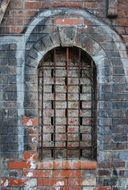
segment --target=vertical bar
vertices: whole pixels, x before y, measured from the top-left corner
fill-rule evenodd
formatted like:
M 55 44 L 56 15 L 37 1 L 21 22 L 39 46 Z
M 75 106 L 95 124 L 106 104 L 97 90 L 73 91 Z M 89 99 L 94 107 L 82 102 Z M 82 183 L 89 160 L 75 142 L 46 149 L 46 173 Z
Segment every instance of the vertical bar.
M 66 89 L 66 100 L 67 106 L 66 111 L 67 115 L 66 120 L 66 159 L 68 159 L 68 63 L 69 59 L 68 61 L 69 57 L 69 49 L 67 46 L 66 51 L 66 86 L 67 84 Z
M 55 158 L 55 150 L 56 136 L 56 49 L 55 48 L 53 53 L 54 53 L 53 57 L 54 65 L 54 71 L 53 75 L 54 79 L 54 119 L 53 124 L 54 122 L 54 132 L 53 139 L 54 143 L 53 154 L 52 152 L 54 160 Z
M 44 122 L 43 124 L 44 119 L 43 114 L 44 110 L 43 107 L 44 99 L 43 101 L 44 90 L 44 86 L 43 88 L 44 82 L 44 67 L 42 67 L 40 71 L 41 73 L 41 98 L 42 96 L 41 101 L 41 107 L 42 105 L 41 109 L 42 107 L 41 112 L 41 161 L 43 158 L 43 130 Z
M 41 101 L 40 94 L 41 94 L 40 91 L 41 87 L 40 86 L 40 68 L 38 68 L 38 116 L 41 116 L 42 112 L 41 114 L 41 109 L 39 107 Z M 39 132 L 39 139 L 38 143 L 39 155 L 40 160 L 41 158 L 41 141 L 42 139 L 41 134 L 42 136 L 41 131 L 41 127 L 40 125 Z M 40 119 L 41 119 L 41 118 L 40 117 Z
M 94 127 L 95 121 L 94 123 L 95 117 L 95 112 L 94 114 L 95 104 L 94 106 L 95 102 L 94 100 L 95 98 L 95 89 L 94 80 L 95 82 L 94 77 L 94 64 L 92 58 L 91 61 L 91 77 L 90 75 L 91 79 L 91 145 L 92 147 L 91 148 L 92 152 L 91 150 L 92 160 L 94 157 L 94 151 L 95 141 L 94 136 L 95 138 L 94 131 L 95 130 Z
M 93 93 L 93 75 L 92 77 L 93 73 L 93 65 L 92 60 L 90 60 L 91 62 L 91 72 L 90 76 L 91 86 L 91 156 L 93 159 L 93 122 L 92 124 L 93 120 L 93 98 L 94 100 Z
M 79 104 L 78 110 L 79 108 L 78 112 L 79 124 L 78 130 L 80 131 L 78 131 L 79 135 L 79 160 L 82 156 L 81 145 L 80 146 L 81 141 L 80 143 L 81 139 L 80 130 L 81 121 L 80 110 L 80 99 L 81 87 L 80 83 L 81 71 L 81 49 L 79 49 L 78 64 L 78 81 L 79 85 L 78 83 L 79 87 L 79 92 L 78 90 L 79 96 L 79 100 L 78 98 L 79 103 L 78 106 Z
M 93 160 L 95 158 L 96 160 L 96 156 L 97 142 L 97 135 L 96 130 L 97 132 L 96 126 L 96 122 L 97 118 L 96 115 L 97 101 L 97 83 L 96 72 L 96 68 L 94 62 L 93 63 L 93 87 L 94 91 L 93 96 L 93 121 L 94 119 L 93 126 L 93 134 L 94 132 L 93 139 L 94 144 L 93 153 Z

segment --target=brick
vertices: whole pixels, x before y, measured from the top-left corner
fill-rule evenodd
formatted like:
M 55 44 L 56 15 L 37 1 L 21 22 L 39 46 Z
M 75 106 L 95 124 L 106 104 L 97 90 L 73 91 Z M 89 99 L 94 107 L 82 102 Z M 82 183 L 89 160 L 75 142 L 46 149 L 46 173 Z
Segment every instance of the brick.
M 98 167 L 101 168 L 111 168 L 112 166 L 112 162 L 100 162 L 99 164 L 98 162 Z
M 68 163 L 69 167 L 68 169 L 76 169 L 76 170 L 81 168 L 81 162 L 83 162 L 78 160 L 76 161 L 69 161 L 69 165 Z M 66 168 L 65 167 L 65 169 L 66 169 Z
M 111 190 L 111 187 L 96 187 L 98 188 L 94 188 L 94 190 Z
M 57 134 L 55 138 L 56 138 L 56 141 L 66 141 L 66 134 Z
M 35 9 L 40 9 L 42 5 L 42 2 L 26 2 L 25 4 L 25 8 L 28 10 Z
M 25 151 L 23 156 L 25 161 L 27 161 L 31 159 L 33 160 L 37 160 L 37 153 L 32 152 L 28 151 Z
M 83 118 L 82 121 L 82 125 L 91 125 L 92 121 L 92 119 L 90 118 Z
M 125 167 L 125 162 L 121 160 L 116 160 L 112 162 L 114 163 L 113 164 L 116 168 Z
M 79 123 L 78 119 L 79 118 L 68 118 L 68 125 L 78 125 L 78 121 Z
M 78 143 L 79 139 L 79 134 L 77 133 L 75 134 L 68 134 L 68 141 L 77 141 Z
M 38 162 L 38 167 L 37 165 L 38 169 L 53 169 L 53 161 L 51 159 L 50 161 L 46 161 Z
M 83 18 L 58 18 L 56 19 L 55 19 L 54 23 L 57 25 L 68 25 L 73 26 L 71 25 L 75 26 L 73 25 L 79 25 L 84 24 L 84 22 Z
M 65 160 L 63 161 L 62 162 L 62 169 L 71 169 L 71 166 L 70 161 L 66 160 Z
M 78 8 L 82 7 L 83 3 L 82 2 L 72 1 L 68 2 L 70 1 L 59 1 L 53 0 L 55 1 L 50 2 L 50 7 L 54 8 L 52 7 L 56 8 L 57 7 L 65 7 L 74 8 Z M 49 7 L 49 3 L 45 3 L 47 2 L 43 3 L 42 7 L 44 8 L 48 8 Z
M 81 161 L 81 169 L 94 170 L 95 170 L 97 166 L 97 162 L 93 161 L 92 162 L 86 161 Z
M 68 183 L 67 181 L 69 187 L 70 186 L 78 186 L 76 187 L 81 186 L 82 180 L 83 179 L 79 178 L 73 177 L 75 178 L 68 178 Z
M 31 173 L 31 177 L 38 178 L 48 178 L 52 177 L 52 170 L 47 169 L 45 170 L 38 170 L 28 171 L 24 171 L 25 175 L 25 176 L 29 176 L 30 172 Z
M 65 133 L 66 129 L 66 127 L 64 126 L 56 126 L 56 133 Z
M 53 175 L 57 177 L 81 177 L 81 171 L 79 170 L 54 170 Z
M 25 169 L 30 167 L 30 164 L 28 162 L 18 161 L 20 162 L 16 161 L 9 161 L 8 164 L 8 168 L 11 169 Z
M 38 186 L 48 186 L 49 187 L 54 186 L 58 186 L 59 187 L 60 186 L 61 187 L 67 184 L 67 180 L 63 178 L 58 178 L 52 177 L 54 178 L 38 178 L 37 182 L 38 180 Z M 61 183 L 56 183 L 59 182 Z
M 32 118 L 24 116 L 22 119 L 22 124 L 25 126 L 38 126 L 39 124 L 40 123 L 38 118 Z
M 78 133 L 78 126 L 68 126 L 68 133 Z
M 112 173 L 108 170 L 100 170 L 98 172 L 100 177 L 101 176 L 107 176 L 105 175 L 110 176 L 111 174 Z
M 24 179 L 10 178 L 9 181 L 9 185 L 12 186 L 16 186 L 19 187 L 27 185 L 26 184 Z

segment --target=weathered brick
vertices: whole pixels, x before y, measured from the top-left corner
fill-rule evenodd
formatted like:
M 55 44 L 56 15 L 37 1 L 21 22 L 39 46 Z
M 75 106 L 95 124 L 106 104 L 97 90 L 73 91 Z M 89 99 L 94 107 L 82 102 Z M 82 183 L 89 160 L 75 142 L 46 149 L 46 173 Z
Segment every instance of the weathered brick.
M 101 176 L 107 176 L 105 175 L 110 176 L 111 175 L 111 171 L 107 170 L 100 170 L 98 172 L 100 177 Z
M 22 124 L 25 126 L 38 126 L 39 124 L 39 119 L 37 118 L 32 118 L 24 116 L 22 119 Z
M 17 161 L 9 161 L 8 164 L 8 168 L 11 169 L 22 169 L 29 168 L 30 167 L 30 163 L 29 162 Z
M 111 187 L 96 187 L 98 188 L 94 188 L 94 190 L 111 190 Z
M 74 170 L 76 171 L 72 170 L 55 170 L 53 173 L 54 176 L 59 177 L 81 177 L 81 171 L 79 170 Z
M 26 184 L 24 179 L 10 178 L 9 182 L 9 186 L 15 186 L 13 187 L 17 186 L 18 187 L 25 186 Z
M 75 26 L 73 25 L 79 25 L 84 24 L 84 20 L 81 18 L 66 18 L 60 19 L 62 18 L 57 18 L 54 22 L 56 23 L 54 24 L 61 25 L 66 25 L 73 26 L 71 25 Z
M 24 154 L 24 160 L 29 161 L 27 160 L 33 159 L 31 160 L 36 160 L 37 158 L 37 153 L 28 151 L 25 151 Z
M 27 176 L 31 175 L 31 177 L 38 178 L 46 178 L 44 177 L 48 178 L 52 177 L 52 170 L 36 170 L 32 171 L 27 171 L 23 172 L 25 173 L 25 176 Z
M 56 185 L 59 180 L 60 183 L 56 186 L 60 186 L 61 187 L 67 184 L 67 181 L 65 177 L 65 179 L 63 178 L 58 178 L 52 177 L 54 178 L 39 178 L 38 181 L 38 185 L 41 186 L 49 186 L 47 187 L 51 186 L 55 186 L 55 183 Z
M 26 186 L 25 188 L 45 190 L 51 189 L 76 190 L 84 189 L 91 190 L 108 190 L 127 189 L 127 147 L 127 122 L 128 124 L 127 115 L 127 83 L 126 76 L 128 72 L 126 68 L 127 60 L 126 52 L 123 46 L 127 48 L 128 40 L 128 20 L 127 1 L 123 0 L 112 0 L 107 7 L 106 2 L 101 0 L 97 1 L 93 0 L 82 1 L 72 0 L 61 1 L 55 0 L 51 1 L 27 0 L 24 2 L 21 0 L 13 0 L 8 7 L 0 27 L 1 39 L 0 52 L 0 124 L 0 140 L 1 148 L 0 153 L 4 159 L 2 163 L 4 170 L 0 168 L 0 173 L 6 176 L 1 189 L 4 190 L 19 190 Z M 56 150 L 56 156 L 54 161 L 50 150 L 41 150 L 45 160 L 40 161 L 38 156 L 37 145 L 33 145 L 32 140 L 35 137 L 40 139 L 40 122 L 37 116 L 42 107 L 42 101 L 39 105 L 37 93 L 38 89 L 38 80 L 37 73 L 38 63 L 45 53 L 54 47 L 65 45 L 67 43 L 70 47 L 75 45 L 82 48 L 96 60 L 97 75 L 94 81 L 97 81 L 95 101 L 91 103 L 92 80 L 88 79 L 77 79 L 79 69 L 73 70 L 73 65 L 77 55 L 73 54 L 73 63 L 70 62 L 72 56 L 69 49 L 69 84 L 69 96 L 66 95 L 65 79 L 66 73 L 64 69 L 58 68 L 57 72 L 56 89 L 57 108 L 56 112 L 57 122 L 58 125 L 54 129 L 54 112 L 50 101 L 54 99 L 52 86 L 53 82 L 50 78 L 50 71 L 44 72 L 46 86 L 44 86 L 45 98 L 45 102 L 43 102 L 45 119 L 43 129 L 45 140 L 44 145 L 49 148 L 54 144 L 50 141 L 55 129 L 57 142 L 55 142 Z M 97 176 L 98 185 L 95 185 L 95 176 L 91 178 L 90 170 L 96 171 L 96 161 L 86 161 L 85 158 L 91 160 L 92 158 L 89 147 L 92 141 L 90 134 L 96 136 L 98 144 L 97 153 L 98 157 Z M 67 61 L 65 56 L 60 53 L 56 62 L 58 67 L 60 63 Z M 80 143 L 81 147 L 88 146 L 82 153 L 82 160 L 79 160 L 79 139 L 82 138 Z M 72 149 L 68 151 L 69 160 L 66 160 L 65 146 L 77 147 L 76 151 Z M 58 9 L 55 16 L 46 15 L 46 11 L 41 18 L 39 12 L 48 9 L 47 14 L 54 14 L 54 8 Z M 31 27 L 32 31 L 29 37 L 29 22 L 34 19 L 37 14 L 36 21 L 40 23 L 33 22 Z M 82 56 L 81 64 L 84 58 L 87 66 L 90 56 Z M 79 82 L 83 85 L 81 91 L 80 99 L 81 101 L 79 105 Z M 118 172 L 119 176 L 114 176 L 113 166 Z M 77 118 L 79 106 L 81 107 L 80 114 L 80 120 Z M 24 140 L 24 148 L 33 150 L 23 152 L 23 138 Z M 38 178 L 38 186 L 36 183 L 31 174 Z M 95 124 L 92 115 L 96 112 L 96 122 Z M 92 107 L 98 103 L 93 113 L 91 111 Z M 67 109 L 66 97 L 70 100 L 68 104 L 68 112 Z M 34 170 L 35 162 L 37 162 L 38 168 Z M 71 142 L 65 143 L 67 136 Z M 24 169 L 26 171 L 25 176 L 21 175 Z M 66 114 L 69 119 L 67 128 Z M 56 175 L 61 177 L 51 176 L 54 171 Z M 96 127 L 96 131 L 91 131 L 92 127 Z M 83 133 L 79 138 L 78 134 L 78 132 Z M 96 146 L 94 141 L 92 147 Z M 105 17 L 108 8 L 107 14 L 108 18 Z M 78 13 L 85 15 L 82 17 Z M 117 35 L 112 31 L 117 31 Z M 24 46 L 26 42 L 26 45 L 24 53 Z M 109 27 L 114 30 L 108 30 Z M 119 40 L 121 36 L 123 41 Z M 104 50 L 104 53 L 98 49 Z M 97 22 L 96 16 L 99 18 Z M 100 20 L 107 24 L 103 24 Z M 16 36 L 13 34 L 21 34 Z M 43 92 L 41 87 L 40 92 Z M 5 169 L 8 165 L 8 170 Z M 22 44 L 17 46 L 20 42 Z M 11 159 L 18 159 L 14 161 Z M 3 187 L 8 185 L 10 187 Z M 63 100 L 63 102 L 58 101 Z
M 82 179 L 80 178 L 75 178 L 77 177 L 73 178 L 68 178 L 68 183 L 67 181 L 68 185 L 69 186 L 81 186 Z

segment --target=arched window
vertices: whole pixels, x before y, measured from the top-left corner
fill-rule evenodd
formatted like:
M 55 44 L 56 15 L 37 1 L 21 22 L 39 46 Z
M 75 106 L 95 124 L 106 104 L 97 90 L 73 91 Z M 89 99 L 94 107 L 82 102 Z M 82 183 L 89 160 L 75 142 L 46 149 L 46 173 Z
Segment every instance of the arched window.
M 52 50 L 47 53 L 42 61 L 39 65 L 38 69 L 39 83 L 39 113 L 41 121 L 40 133 L 39 140 L 39 152 L 41 160 L 46 159 L 95 159 L 96 155 L 96 92 L 96 70 L 95 65 L 93 61 L 86 52 L 78 48 L 74 47 L 59 47 Z

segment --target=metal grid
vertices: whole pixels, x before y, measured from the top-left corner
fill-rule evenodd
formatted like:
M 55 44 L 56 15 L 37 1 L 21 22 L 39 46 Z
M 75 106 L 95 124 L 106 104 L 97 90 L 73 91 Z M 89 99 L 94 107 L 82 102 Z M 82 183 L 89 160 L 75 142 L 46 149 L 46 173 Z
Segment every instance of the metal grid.
M 39 67 L 39 75 L 39 112 L 41 119 L 41 124 L 39 146 L 40 158 L 43 159 L 94 159 L 96 154 L 96 129 L 95 125 L 96 121 L 95 113 L 96 109 L 96 70 L 95 66 L 93 62 L 85 52 L 78 48 L 72 47 L 60 47 L 56 48 L 48 53 Z

